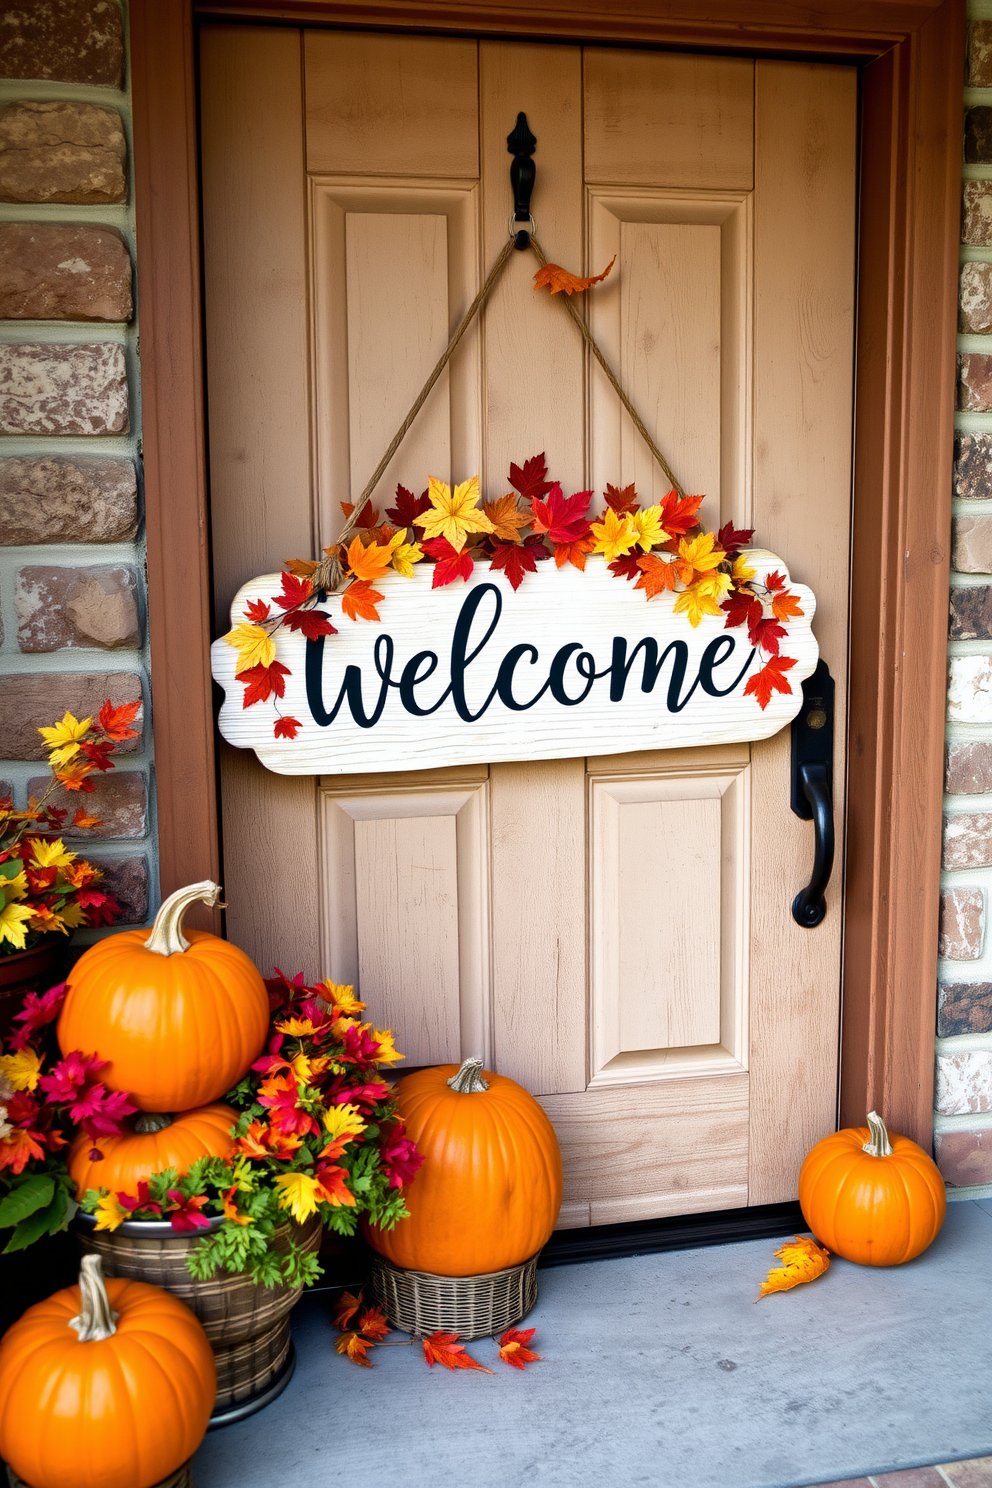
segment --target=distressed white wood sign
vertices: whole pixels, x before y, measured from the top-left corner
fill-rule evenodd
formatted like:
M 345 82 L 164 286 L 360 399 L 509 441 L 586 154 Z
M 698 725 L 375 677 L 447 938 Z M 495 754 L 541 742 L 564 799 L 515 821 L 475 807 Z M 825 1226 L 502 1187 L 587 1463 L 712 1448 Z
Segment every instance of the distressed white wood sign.
M 749 644 L 746 627 L 725 629 L 725 616 L 705 616 L 697 629 L 673 609 L 676 596 L 667 592 L 652 599 L 609 572 L 604 561 L 591 556 L 584 572 L 543 561 L 515 593 L 503 575 L 478 562 L 470 579 L 432 591 L 432 568 L 425 563 L 409 579 L 392 574 L 379 582 L 381 623 L 343 617 L 339 594 L 320 603 L 339 633 L 314 643 L 282 626 L 275 634 L 278 660 L 290 668 L 283 697 L 243 708 L 244 687 L 236 680 L 237 652 L 221 639 L 212 644 L 213 676 L 227 694 L 218 719 L 222 736 L 235 747 L 253 749 L 264 766 L 279 774 L 306 775 L 396 771 L 457 764 L 556 758 L 756 740 L 771 736 L 794 718 L 801 704 L 801 682 L 813 672 L 819 651 L 810 627 L 816 601 L 808 587 L 790 582 L 804 613 L 790 621 L 780 649 L 797 663 L 787 672 L 791 693 L 774 693 L 764 711 L 744 687 L 765 660 Z M 232 626 L 241 622 L 250 599 L 271 599 L 280 589 L 280 576 L 271 573 L 244 584 L 231 606 Z M 747 557 L 760 582 L 773 570 L 788 574 L 784 561 L 768 551 L 750 550 Z M 280 714 L 296 717 L 302 726 L 293 740 L 273 738 L 273 723 Z

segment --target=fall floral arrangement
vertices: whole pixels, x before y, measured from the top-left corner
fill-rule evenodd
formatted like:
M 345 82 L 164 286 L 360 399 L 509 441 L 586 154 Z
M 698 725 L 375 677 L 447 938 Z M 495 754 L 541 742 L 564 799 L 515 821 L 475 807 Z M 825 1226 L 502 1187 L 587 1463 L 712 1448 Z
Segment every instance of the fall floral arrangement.
M 100 888 L 101 870 L 67 849 L 59 835 L 69 814 L 49 801 L 58 785 L 71 792 L 93 792 L 93 774 L 115 768 L 110 757 L 118 743 L 137 736 L 131 726 L 141 704 L 136 702 L 115 708 L 109 700 L 100 708 L 98 717 L 79 720 L 67 711 L 60 723 L 39 729 L 47 748 L 52 778 L 42 798 L 31 797 L 27 810 L 15 811 L 10 797 L 0 799 L 0 955 L 31 949 L 56 933 L 67 935 L 77 927 L 110 924 L 121 909 L 112 896 Z M 102 824 L 81 805 L 76 811 L 71 824 L 74 829 L 92 829 Z
M 228 1155 L 199 1158 L 184 1176 L 171 1169 L 148 1178 L 133 1194 L 89 1189 L 81 1207 L 97 1217 L 96 1229 L 113 1230 L 127 1219 L 168 1219 L 176 1232 L 206 1232 L 187 1262 L 193 1276 L 206 1280 L 219 1269 L 248 1274 L 259 1284 L 309 1284 L 321 1274 L 319 1262 L 292 1229 L 286 1234 L 287 1215 L 301 1227 L 315 1215 L 338 1234 L 353 1235 L 361 1215 L 388 1229 L 407 1214 L 403 1191 L 422 1161 L 396 1116 L 397 1104 L 378 1070 L 401 1059 L 391 1035 L 359 1020 L 365 1005 L 354 997 L 352 988 L 327 981 L 311 986 L 279 975 L 267 984 L 273 1009 L 270 1039 L 266 1051 L 226 1099 L 242 1113 L 233 1128 L 233 1144 Z M 223 1219 L 211 1229 L 211 1217 Z
M 697 516 L 703 496 L 682 496 L 673 489 L 658 503 L 642 507 L 632 484 L 620 489 L 607 484 L 603 513 L 591 516 L 592 490 L 565 496 L 560 482 L 550 482 L 543 453 L 509 468 L 510 493 L 483 503 L 478 476 L 452 487 L 433 477 L 420 497 L 400 485 L 384 522 L 369 501 L 356 516 L 351 503 L 340 503 L 355 536 L 324 550 L 322 561 L 288 559 L 279 595 L 250 601 L 240 622 L 223 639 L 238 652 L 237 678 L 244 686 L 243 707 L 283 697 L 289 668 L 276 658 L 275 633 L 283 626 L 314 641 L 337 633 L 328 613 L 319 607 L 327 592 L 344 584 L 340 610 L 350 621 L 378 621 L 383 593 L 374 586 L 391 572 L 410 578 L 419 562 L 433 565 L 433 589 L 469 578 L 479 560 L 505 575 L 514 592 L 539 563 L 553 557 L 557 568 L 569 564 L 583 572 L 590 557 L 604 561 L 612 574 L 643 592 L 647 601 L 665 592 L 675 594 L 674 610 L 696 628 L 705 615 L 724 616 L 725 629 L 744 627 L 763 664 L 748 680 L 744 689 L 764 711 L 774 692 L 792 692 L 787 673 L 796 663 L 779 649 L 790 618 L 804 615 L 782 572 L 769 573 L 762 584 L 741 549 L 754 534 L 727 523 L 716 532 L 705 532 Z M 274 737 L 294 739 L 301 725 L 295 717 L 279 716 L 274 723 Z

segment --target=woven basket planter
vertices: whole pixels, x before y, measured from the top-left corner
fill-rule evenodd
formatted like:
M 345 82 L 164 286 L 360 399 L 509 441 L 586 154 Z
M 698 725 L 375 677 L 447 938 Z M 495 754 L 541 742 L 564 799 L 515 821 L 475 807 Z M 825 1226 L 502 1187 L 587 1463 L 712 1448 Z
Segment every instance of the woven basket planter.
M 187 1461 L 170 1476 L 156 1484 L 152 1488 L 194 1488 L 193 1482 L 191 1461 Z M 8 1466 L 6 1470 L 10 1488 L 31 1488 Z M 66 1483 L 63 1488 L 73 1488 L 72 1484 Z
M 126 1221 L 114 1231 L 95 1231 L 93 1216 L 79 1215 L 77 1221 L 83 1252 L 100 1254 L 105 1275 L 125 1277 L 160 1286 L 185 1302 L 201 1321 L 214 1351 L 218 1380 L 217 1398 L 212 1420 L 250 1414 L 253 1401 L 260 1407 L 276 1397 L 272 1387 L 286 1367 L 290 1356 L 290 1313 L 303 1288 L 259 1286 L 246 1277 L 221 1271 L 205 1282 L 190 1276 L 186 1258 L 206 1232 L 176 1233 L 167 1221 Z M 299 1243 L 310 1253 L 319 1248 L 322 1226 L 316 1218 L 304 1227 L 294 1227 Z M 289 1240 L 292 1221 L 287 1221 L 281 1237 L 283 1247 Z M 219 1228 L 222 1218 L 211 1218 L 211 1229 Z
M 537 1255 L 513 1267 L 490 1273 L 464 1277 L 448 1277 L 398 1267 L 377 1254 L 373 1259 L 370 1280 L 373 1296 L 394 1328 L 422 1337 L 439 1330 L 455 1332 L 465 1341 L 499 1334 L 516 1324 L 531 1311 L 537 1300 Z

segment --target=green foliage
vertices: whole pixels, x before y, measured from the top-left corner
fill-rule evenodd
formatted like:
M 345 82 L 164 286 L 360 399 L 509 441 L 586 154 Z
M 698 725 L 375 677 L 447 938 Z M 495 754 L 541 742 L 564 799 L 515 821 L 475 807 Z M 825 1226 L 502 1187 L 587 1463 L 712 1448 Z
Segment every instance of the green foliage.
M 0 1205 L 0 1228 L 11 1228 L 11 1233 L 3 1249 L 5 1253 L 19 1251 L 46 1235 L 52 1235 L 66 1228 L 77 1208 L 74 1197 L 74 1185 L 64 1170 L 56 1163 L 48 1163 L 48 1171 L 26 1172 L 10 1181 L 8 1191 Z

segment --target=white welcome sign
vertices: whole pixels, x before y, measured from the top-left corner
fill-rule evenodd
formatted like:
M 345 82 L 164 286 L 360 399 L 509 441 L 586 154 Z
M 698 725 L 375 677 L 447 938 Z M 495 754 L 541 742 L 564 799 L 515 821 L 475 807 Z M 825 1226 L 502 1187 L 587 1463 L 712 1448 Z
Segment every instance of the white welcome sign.
M 408 578 L 392 574 L 379 581 L 381 623 L 346 618 L 337 594 L 319 603 L 339 633 L 312 642 L 282 626 L 275 633 L 278 660 L 290 669 L 283 697 L 243 707 L 244 687 L 236 680 L 237 652 L 221 639 L 212 644 L 213 677 L 226 690 L 218 727 L 229 744 L 254 751 L 266 767 L 279 774 L 302 775 L 397 771 L 457 764 L 533 760 L 755 740 L 771 736 L 793 719 L 802 704 L 801 683 L 815 668 L 819 651 L 810 627 L 816 601 L 808 587 L 788 582 L 804 614 L 789 620 L 781 651 L 796 663 L 785 673 L 791 692 L 774 692 L 763 710 L 746 683 L 767 661 L 750 643 L 746 627 L 725 629 L 725 615 L 705 616 L 694 629 L 668 592 L 651 599 L 609 572 L 603 560 L 590 558 L 584 572 L 543 561 L 515 593 L 504 575 L 479 562 L 469 580 L 432 590 L 432 568 L 425 563 Z M 281 577 L 272 573 L 243 585 L 232 605 L 232 625 L 239 625 L 251 600 L 269 600 L 279 589 Z M 772 570 L 789 577 L 780 557 L 753 549 L 746 554 L 760 584 Z M 290 715 L 302 724 L 293 740 L 272 737 L 278 716 Z

